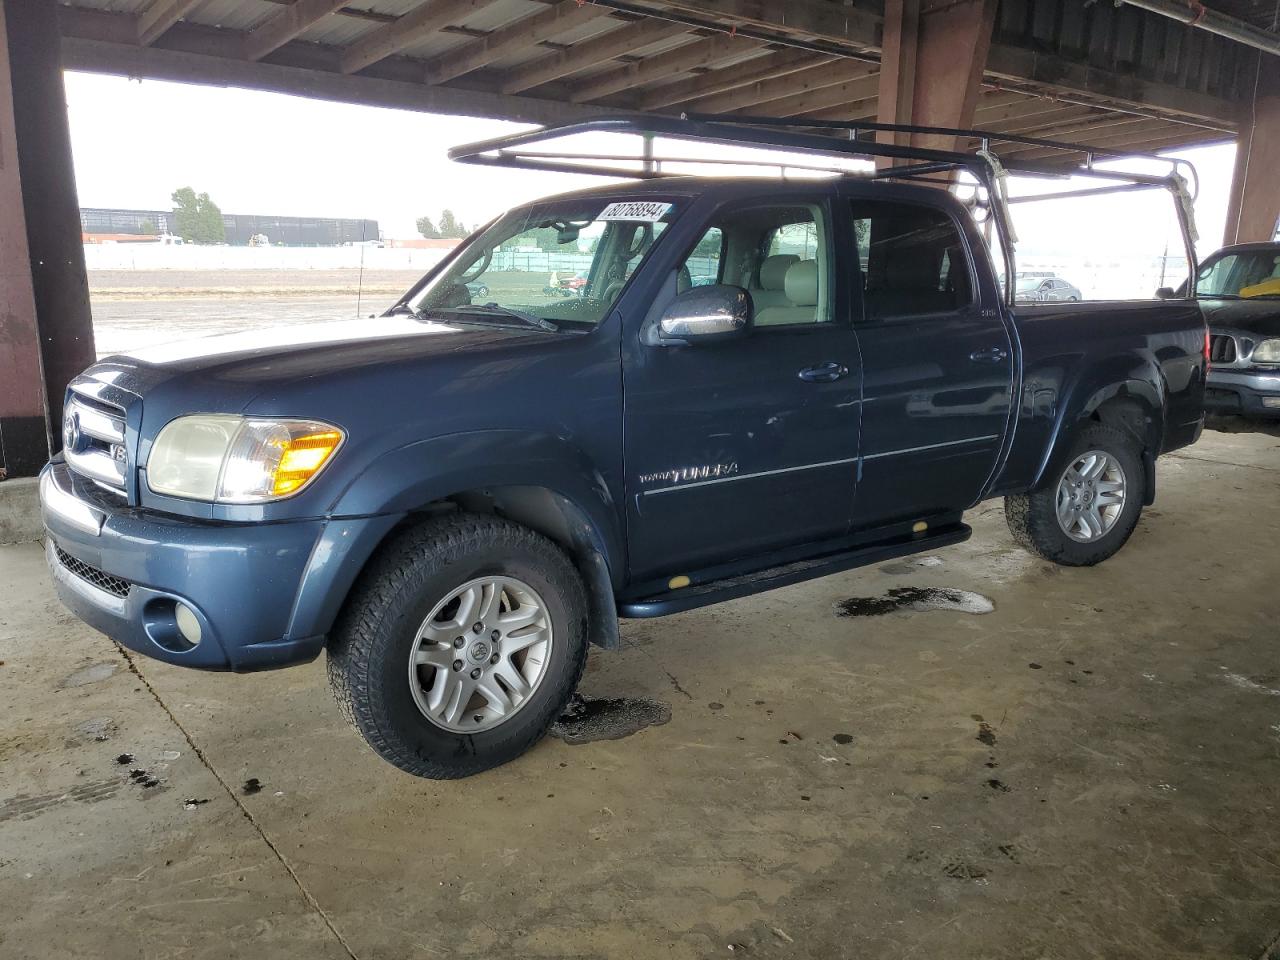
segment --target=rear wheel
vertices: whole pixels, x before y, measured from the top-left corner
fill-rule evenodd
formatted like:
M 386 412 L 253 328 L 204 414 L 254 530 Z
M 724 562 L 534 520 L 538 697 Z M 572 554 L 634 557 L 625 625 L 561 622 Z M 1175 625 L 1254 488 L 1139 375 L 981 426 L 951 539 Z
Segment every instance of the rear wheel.
M 1049 482 L 1032 493 L 1005 497 L 1006 521 L 1016 541 L 1031 552 L 1061 565 L 1084 566 L 1096 564 L 1115 554 L 1129 538 L 1141 515 L 1145 476 L 1140 450 L 1134 438 L 1116 429 L 1093 423 L 1079 431 L 1051 471 Z
M 561 712 L 582 674 L 587 644 L 585 591 L 573 563 L 555 544 L 528 529 L 496 517 L 460 514 L 413 529 L 389 545 L 363 578 L 335 628 L 328 654 L 328 674 L 336 700 L 350 722 L 381 757 L 413 775 L 438 779 L 464 777 L 514 759 L 538 741 Z

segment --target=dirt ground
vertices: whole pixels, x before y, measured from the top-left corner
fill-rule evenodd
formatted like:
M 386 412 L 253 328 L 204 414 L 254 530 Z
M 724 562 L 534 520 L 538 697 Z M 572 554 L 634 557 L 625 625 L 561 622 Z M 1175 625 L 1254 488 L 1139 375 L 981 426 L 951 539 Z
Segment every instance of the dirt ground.
M 1010 960 L 1280 958 L 1280 670 L 1275 611 L 1280 439 L 1266 435 L 1208 433 L 1199 445 L 1160 461 L 1159 498 L 1122 554 L 1096 569 L 1058 569 L 1015 548 L 995 502 L 972 512 L 973 540 L 933 556 L 897 561 L 666 619 L 624 622 L 622 651 L 593 653 L 582 688 L 589 705 L 627 698 L 666 705 L 604 741 L 547 740 L 511 765 L 462 782 L 414 780 L 379 761 L 341 721 L 327 691 L 323 663 L 251 676 L 199 674 L 125 655 L 57 606 L 37 543 L 0 548 L 0 904 L 0 956 L 7 958 L 493 958 L 1006 958 Z M 994 607 L 987 613 L 859 602 L 905 587 L 969 591 Z

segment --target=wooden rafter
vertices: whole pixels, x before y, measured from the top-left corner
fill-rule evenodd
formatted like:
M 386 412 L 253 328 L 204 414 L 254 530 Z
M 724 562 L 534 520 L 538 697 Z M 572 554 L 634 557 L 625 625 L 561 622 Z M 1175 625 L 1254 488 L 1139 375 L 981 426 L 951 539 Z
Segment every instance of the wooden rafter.
M 783 117 L 807 115 L 817 111 L 842 107 L 848 107 L 874 99 L 878 97 L 879 75 L 875 68 L 870 68 L 861 76 L 833 84 L 817 86 L 812 89 L 768 102 L 761 107 L 750 107 L 751 112 L 757 110 L 766 115 Z
M 391 56 L 428 35 L 463 19 L 471 13 L 487 6 L 496 0 L 427 0 L 408 13 L 392 22 L 374 30 L 343 50 L 341 56 L 341 69 L 343 73 L 355 73 Z
M 570 101 L 577 103 L 596 101 L 623 91 L 663 82 L 671 83 L 681 75 L 693 70 L 714 67 L 730 59 L 740 62 L 741 58 L 757 53 L 764 48 L 758 42 L 726 35 L 717 35 L 685 44 L 677 48 L 604 73 L 597 77 L 592 77 L 572 92 Z
M 694 102 L 693 109 L 700 112 L 717 113 L 754 108 L 766 103 L 791 98 L 826 87 L 835 86 L 849 80 L 865 77 L 870 68 L 867 64 L 819 58 L 811 56 L 804 67 L 779 76 L 746 85 L 741 85 L 714 96 L 702 97 Z
M 154 0 L 151 4 L 138 15 L 136 25 L 137 41 L 140 46 L 149 46 L 157 40 L 203 0 Z
M 661 88 L 640 98 L 638 106 L 647 111 L 680 103 L 719 97 L 724 99 L 709 108 L 709 112 L 736 108 L 718 104 L 733 102 L 733 91 L 770 84 L 769 90 L 782 89 L 784 95 L 795 90 L 794 84 L 788 83 L 786 78 L 817 66 L 829 65 L 833 59 L 814 55 L 805 51 L 786 50 L 753 60 L 745 65 L 736 65 L 709 72 L 688 82 Z
M 316 23 L 345 6 L 348 0 L 298 0 L 284 8 L 264 23 L 249 33 L 245 40 L 245 58 L 251 60 L 260 60 L 295 38 Z
M 591 20 L 611 13 L 609 8 L 585 3 L 580 5 L 574 0 L 562 0 L 552 6 L 517 21 L 438 59 L 427 68 L 427 82 L 435 84 L 444 83 L 479 69 L 502 58 L 566 32 Z
M 517 68 L 509 73 L 502 85 L 503 92 L 510 94 L 519 93 L 631 53 L 654 43 L 687 33 L 687 26 L 658 19 L 647 18 L 639 21 L 622 25 L 600 36 L 575 43 L 569 48 Z

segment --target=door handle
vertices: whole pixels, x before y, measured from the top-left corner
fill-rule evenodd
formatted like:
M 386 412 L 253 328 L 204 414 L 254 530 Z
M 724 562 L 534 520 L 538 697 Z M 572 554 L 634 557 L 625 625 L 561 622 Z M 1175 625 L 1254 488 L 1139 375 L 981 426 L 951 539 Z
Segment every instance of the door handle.
M 969 359 L 974 362 L 987 363 L 998 363 L 1008 358 L 1008 353 L 1005 349 L 998 347 L 992 347 L 972 352 L 969 356 Z
M 847 367 L 837 362 L 827 362 L 799 370 L 798 377 L 805 382 L 833 382 L 847 375 L 849 371 Z

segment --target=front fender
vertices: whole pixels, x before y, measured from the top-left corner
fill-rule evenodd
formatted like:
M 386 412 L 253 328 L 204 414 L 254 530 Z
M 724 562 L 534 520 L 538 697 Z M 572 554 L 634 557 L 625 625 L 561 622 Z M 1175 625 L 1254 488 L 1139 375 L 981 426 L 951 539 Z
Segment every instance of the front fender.
M 409 513 L 431 503 L 463 493 L 513 487 L 542 487 L 564 498 L 583 512 L 592 526 L 611 572 L 626 569 L 615 499 L 596 465 L 572 441 L 546 433 L 514 430 L 490 430 L 447 435 L 413 443 L 384 453 L 371 462 L 338 497 L 332 512 L 336 518 Z

